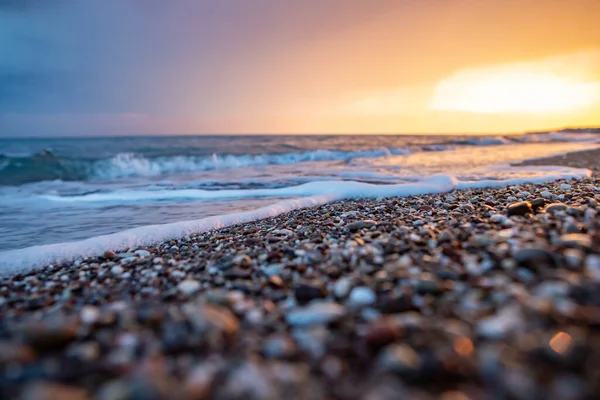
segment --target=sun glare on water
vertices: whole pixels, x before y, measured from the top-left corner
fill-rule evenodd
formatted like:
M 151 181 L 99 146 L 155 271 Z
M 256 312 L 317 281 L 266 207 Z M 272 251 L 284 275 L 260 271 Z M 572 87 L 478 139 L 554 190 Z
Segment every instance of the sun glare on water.
M 600 101 L 600 84 L 596 82 L 579 82 L 571 78 L 565 78 L 547 73 L 537 73 L 533 71 L 501 71 L 493 72 L 487 71 L 462 72 L 439 83 L 436 88 L 434 98 L 431 105 L 433 109 L 479 113 L 504 113 L 508 112 L 539 113 L 561 112 L 581 109 Z

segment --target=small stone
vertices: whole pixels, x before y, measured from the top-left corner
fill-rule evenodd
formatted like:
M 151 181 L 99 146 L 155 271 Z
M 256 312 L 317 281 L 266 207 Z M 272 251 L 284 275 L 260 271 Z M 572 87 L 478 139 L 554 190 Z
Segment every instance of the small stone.
M 402 313 L 410 311 L 414 311 L 418 309 L 410 296 L 404 295 L 396 296 L 393 295 L 389 296 L 385 296 L 379 299 L 375 307 L 382 313 L 387 314 L 393 314 Z
M 304 304 L 310 302 L 311 300 L 318 299 L 326 297 L 326 293 L 322 285 L 313 285 L 304 283 L 300 283 L 294 287 L 294 295 L 299 304 Z
M 564 183 L 560 185 L 560 188 L 566 191 L 570 191 L 571 187 L 571 185 Z
M 20 364 L 29 362 L 33 360 L 35 356 L 34 351 L 28 346 L 19 343 L 6 340 L 0 340 L 0 366 L 4 366 L 7 364 L 18 363 Z
M 428 279 L 422 279 L 417 281 L 415 287 L 415 291 L 420 294 L 438 294 L 442 292 L 442 289 L 439 283 L 436 281 Z
M 272 336 L 266 339 L 262 349 L 262 353 L 265 357 L 270 358 L 286 358 L 290 357 L 294 355 L 296 351 L 296 346 L 293 340 L 286 336 Z
M 542 208 L 546 203 L 546 199 L 542 198 L 537 198 L 530 201 L 531 204 L 533 209 L 536 210 Z
M 14 331 L 15 336 L 21 339 L 23 343 L 28 345 L 38 352 L 55 351 L 63 348 L 76 339 L 77 330 L 77 326 L 71 323 L 66 323 L 63 321 L 55 321 L 51 322 L 43 322 L 26 324 L 15 328 Z
M 528 248 L 517 251 L 513 256 L 516 262 L 520 265 L 534 270 L 545 266 L 552 267 L 556 267 L 558 263 L 554 254 L 548 250 L 541 248 Z
M 592 249 L 592 241 L 591 237 L 587 234 L 579 233 L 571 233 L 560 236 L 560 240 L 561 244 L 566 247 L 570 247 L 586 249 Z
M 345 226 L 351 232 L 356 232 L 362 229 L 368 229 L 375 225 L 376 223 L 375 221 L 371 220 L 363 220 L 359 221 L 353 222 Z
M 568 207 L 567 210 L 567 214 L 574 216 L 581 216 L 583 215 L 585 211 L 583 208 L 577 207 Z
M 522 325 L 522 320 L 521 315 L 518 310 L 517 306 L 510 306 L 502 309 L 496 314 L 481 320 L 477 323 L 477 331 L 481 336 L 492 339 L 502 339 Z
M 379 358 L 379 364 L 384 371 L 389 371 L 403 375 L 414 375 L 421 369 L 422 363 L 421 356 L 413 349 L 409 346 L 404 344 L 396 344 L 388 346 L 384 349 Z
M 149 258 L 151 255 L 149 251 L 145 250 L 138 250 L 133 253 L 136 255 L 140 258 Z
M 513 216 L 522 216 L 530 214 L 533 212 L 532 206 L 530 202 L 524 201 L 525 202 L 520 202 L 514 203 L 510 205 L 509 206 L 507 210 L 508 215 Z
M 356 287 L 350 292 L 349 301 L 350 304 L 358 306 L 367 306 L 375 303 L 377 298 L 375 293 L 369 287 L 363 286 L 361 287 Z
M 352 288 L 353 283 L 351 278 L 345 277 L 343 277 L 337 280 L 334 286 L 334 293 L 337 298 L 342 299 L 346 297 Z
M 83 307 L 82 308 L 80 312 L 80 318 L 82 323 L 87 324 L 93 324 L 97 322 L 99 320 L 100 316 L 100 312 L 98 308 L 94 306 L 89 306 L 87 305 Z
M 79 388 L 56 383 L 44 382 L 37 382 L 29 385 L 23 390 L 19 399 L 26 400 L 87 400 L 92 398 L 87 392 L 86 390 Z
M 368 345 L 375 348 L 380 348 L 394 342 L 395 340 L 399 338 L 402 332 L 398 325 L 386 318 L 380 319 L 371 322 L 366 331 L 363 338 Z
M 566 210 L 567 208 L 567 206 L 565 204 L 561 203 L 551 203 L 553 204 L 549 204 L 545 209 L 546 212 L 551 213 L 561 212 Z
M 548 191 L 543 191 L 541 194 L 542 197 L 546 199 L 552 199 L 553 197 L 553 195 Z
M 104 258 L 108 259 L 109 260 L 113 260 L 117 258 L 118 257 L 116 253 L 112 251 L 106 251 L 104 254 Z
M 111 268 L 111 274 L 114 275 L 120 275 L 122 274 L 124 270 L 122 269 L 124 268 L 119 265 L 116 265 Z
M 187 296 L 191 295 L 200 290 L 201 286 L 200 282 L 199 282 L 195 280 L 182 280 L 178 285 L 178 290 L 182 293 Z
M 346 311 L 344 307 L 336 303 L 328 302 L 321 302 L 323 303 L 310 304 L 312 305 L 302 308 L 298 308 L 293 310 L 287 314 L 286 319 L 287 323 L 293 326 L 299 326 L 324 325 L 341 319 L 346 313 Z

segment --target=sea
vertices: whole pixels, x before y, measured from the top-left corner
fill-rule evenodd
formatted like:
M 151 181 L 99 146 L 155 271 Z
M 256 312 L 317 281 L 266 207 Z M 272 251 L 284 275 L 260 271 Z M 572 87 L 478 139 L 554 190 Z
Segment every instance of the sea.
M 556 132 L 513 136 L 490 136 L 332 135 L 316 136 L 284 135 L 124 137 L 0 139 L 0 272 L 67 261 L 79 256 L 96 255 L 107 249 L 124 250 L 146 245 L 177 236 L 266 217 L 298 208 L 318 205 L 346 198 L 409 195 L 446 192 L 457 188 L 499 186 L 586 176 L 590 171 L 564 167 L 516 167 L 512 165 L 523 160 L 600 147 L 600 135 L 592 133 L 566 133 Z

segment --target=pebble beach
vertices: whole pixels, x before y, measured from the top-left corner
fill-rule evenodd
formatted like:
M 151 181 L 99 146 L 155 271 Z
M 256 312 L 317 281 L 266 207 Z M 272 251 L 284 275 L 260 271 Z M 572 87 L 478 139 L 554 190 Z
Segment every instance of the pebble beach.
M 45 399 L 415 399 L 590 399 L 600 397 L 600 154 L 595 150 L 533 162 L 537 165 L 565 165 L 590 168 L 596 173 L 588 179 L 458 191 L 436 195 L 342 201 L 167 242 L 149 248 L 108 250 L 103 256 L 0 278 L 0 398 Z

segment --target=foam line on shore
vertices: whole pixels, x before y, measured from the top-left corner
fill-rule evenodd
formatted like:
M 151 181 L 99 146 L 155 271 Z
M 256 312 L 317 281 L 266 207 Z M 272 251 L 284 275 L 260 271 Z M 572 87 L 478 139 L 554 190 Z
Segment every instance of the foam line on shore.
M 530 183 L 542 183 L 562 179 L 581 179 L 591 176 L 591 171 L 583 169 L 555 167 L 545 168 L 546 174 L 539 176 L 501 180 L 458 181 L 451 176 L 445 175 L 434 176 L 421 182 L 390 185 L 378 185 L 356 182 L 344 182 L 336 181 L 311 183 L 283 189 L 290 190 L 288 195 L 307 196 L 283 201 L 251 211 L 218 216 L 189 221 L 139 227 L 108 235 L 99 236 L 81 241 L 38 246 L 8 251 L 0 253 L 0 274 L 4 275 L 25 272 L 52 264 L 70 262 L 78 258 L 102 255 L 107 250 L 116 250 L 135 249 L 160 243 L 164 241 L 189 235 L 275 216 L 298 209 L 318 206 L 334 201 L 352 198 L 369 198 L 419 195 L 443 193 L 458 189 L 496 187 Z M 281 197 L 283 192 L 278 192 Z

